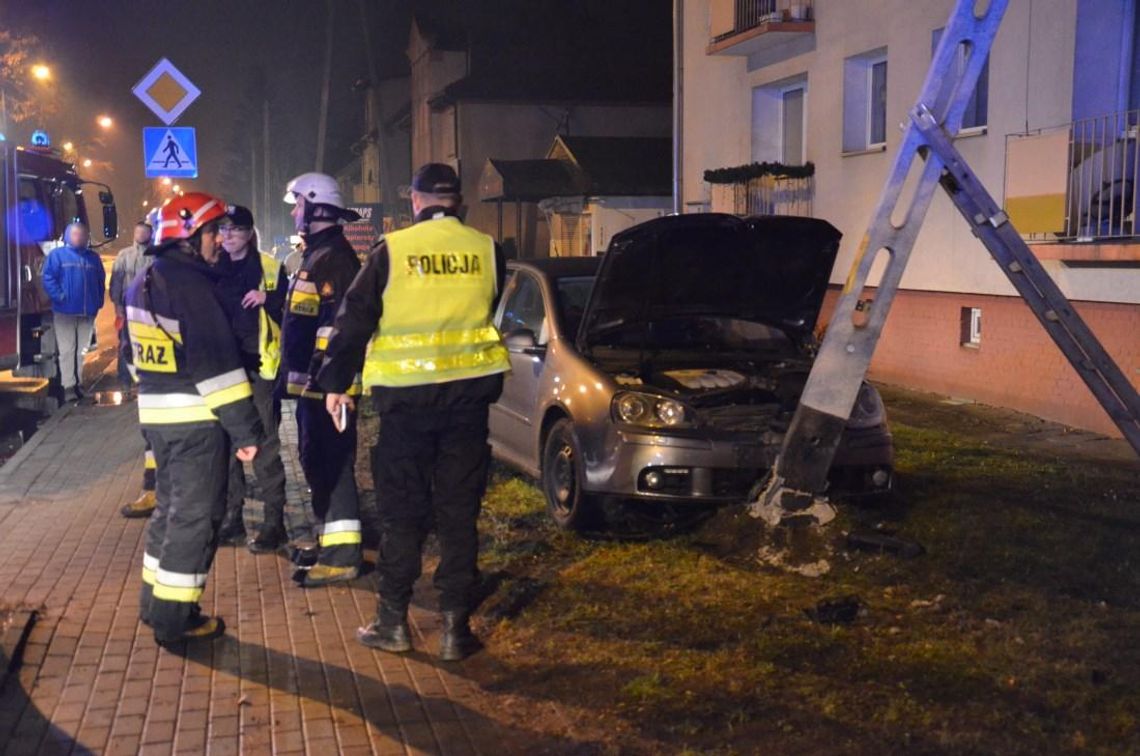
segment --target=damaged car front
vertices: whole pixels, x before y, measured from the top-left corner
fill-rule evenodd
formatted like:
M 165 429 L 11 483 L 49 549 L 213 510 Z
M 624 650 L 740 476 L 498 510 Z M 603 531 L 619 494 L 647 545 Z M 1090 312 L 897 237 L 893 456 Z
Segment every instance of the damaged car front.
M 802 393 L 814 356 L 813 329 L 825 295 L 841 234 L 828 223 L 814 219 L 770 216 L 744 219 L 714 213 L 668 217 L 642 224 L 615 237 L 599 269 L 572 348 L 565 343 L 547 353 L 543 369 L 547 390 L 538 393 L 537 417 L 549 418 L 552 410 L 566 415 L 553 424 L 543 421 L 538 469 L 552 514 L 566 527 L 583 525 L 600 496 L 665 504 L 742 503 L 771 465 Z M 890 491 L 894 449 L 879 393 L 864 383 L 833 470 L 835 488 L 860 496 Z

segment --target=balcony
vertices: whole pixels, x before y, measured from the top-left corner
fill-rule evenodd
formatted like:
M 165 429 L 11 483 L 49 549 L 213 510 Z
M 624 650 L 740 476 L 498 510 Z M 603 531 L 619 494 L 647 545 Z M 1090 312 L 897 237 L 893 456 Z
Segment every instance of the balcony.
M 803 166 L 784 166 L 777 164 L 755 164 L 706 172 L 705 177 L 710 184 L 711 210 L 743 217 L 763 215 L 785 215 L 812 217 L 814 192 L 814 166 L 810 163 Z
M 711 39 L 706 52 L 710 55 L 750 56 L 754 54 L 768 52 L 794 41 L 803 40 L 812 36 L 815 28 L 813 2 L 809 0 L 712 0 L 710 26 Z
M 1140 171 L 1140 111 L 1126 111 L 1083 120 L 1030 135 L 1010 137 L 1007 143 L 1006 209 L 1014 223 L 1040 258 L 1082 263 L 1140 262 L 1140 236 L 1134 222 L 1138 190 L 1137 176 Z

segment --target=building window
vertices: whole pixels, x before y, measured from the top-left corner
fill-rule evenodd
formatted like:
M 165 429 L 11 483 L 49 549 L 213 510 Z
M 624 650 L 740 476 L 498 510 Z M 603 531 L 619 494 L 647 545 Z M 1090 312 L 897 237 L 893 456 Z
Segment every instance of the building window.
M 887 70 L 887 48 L 880 48 L 869 52 L 847 58 L 844 63 L 844 105 L 843 152 L 855 152 L 885 147 L 886 138 Z
M 961 310 L 961 321 L 960 344 L 963 346 L 976 348 L 980 346 L 982 331 L 982 312 L 980 308 L 972 307 L 963 307 Z
M 807 75 L 800 75 L 754 88 L 752 94 L 752 159 L 757 162 L 778 162 L 788 165 L 802 165 L 806 159 Z
M 964 112 L 961 125 L 961 129 L 978 129 L 988 125 L 988 101 L 989 63 L 988 55 L 979 75 L 976 85 Z M 956 68 L 952 75 L 959 77 L 963 74 L 967 61 L 966 51 L 960 47 L 956 59 Z M 944 30 L 940 28 L 934 30 L 932 34 L 932 55 L 936 51 Z

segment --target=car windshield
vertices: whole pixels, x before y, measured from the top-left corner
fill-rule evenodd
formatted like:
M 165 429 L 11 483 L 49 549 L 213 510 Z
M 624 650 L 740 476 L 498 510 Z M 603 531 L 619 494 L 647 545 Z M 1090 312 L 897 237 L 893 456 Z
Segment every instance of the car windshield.
M 572 339 L 577 335 L 587 302 L 595 280 L 595 276 L 580 276 L 557 278 L 556 283 L 558 310 L 565 338 Z
M 645 349 L 687 349 L 720 352 L 780 351 L 794 347 L 794 342 L 783 330 L 773 325 L 736 318 L 685 314 L 629 324 L 617 321 L 601 326 L 591 340 L 596 345 L 616 348 Z

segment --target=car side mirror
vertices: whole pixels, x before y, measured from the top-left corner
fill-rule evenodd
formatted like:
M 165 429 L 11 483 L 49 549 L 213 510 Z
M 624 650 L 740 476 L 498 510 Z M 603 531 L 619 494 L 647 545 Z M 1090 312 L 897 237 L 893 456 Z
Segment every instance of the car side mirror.
M 545 346 L 537 344 L 536 336 L 530 329 L 520 328 L 507 333 L 504 337 L 504 342 L 509 352 L 519 354 L 523 354 L 540 357 L 545 355 L 546 350 Z

